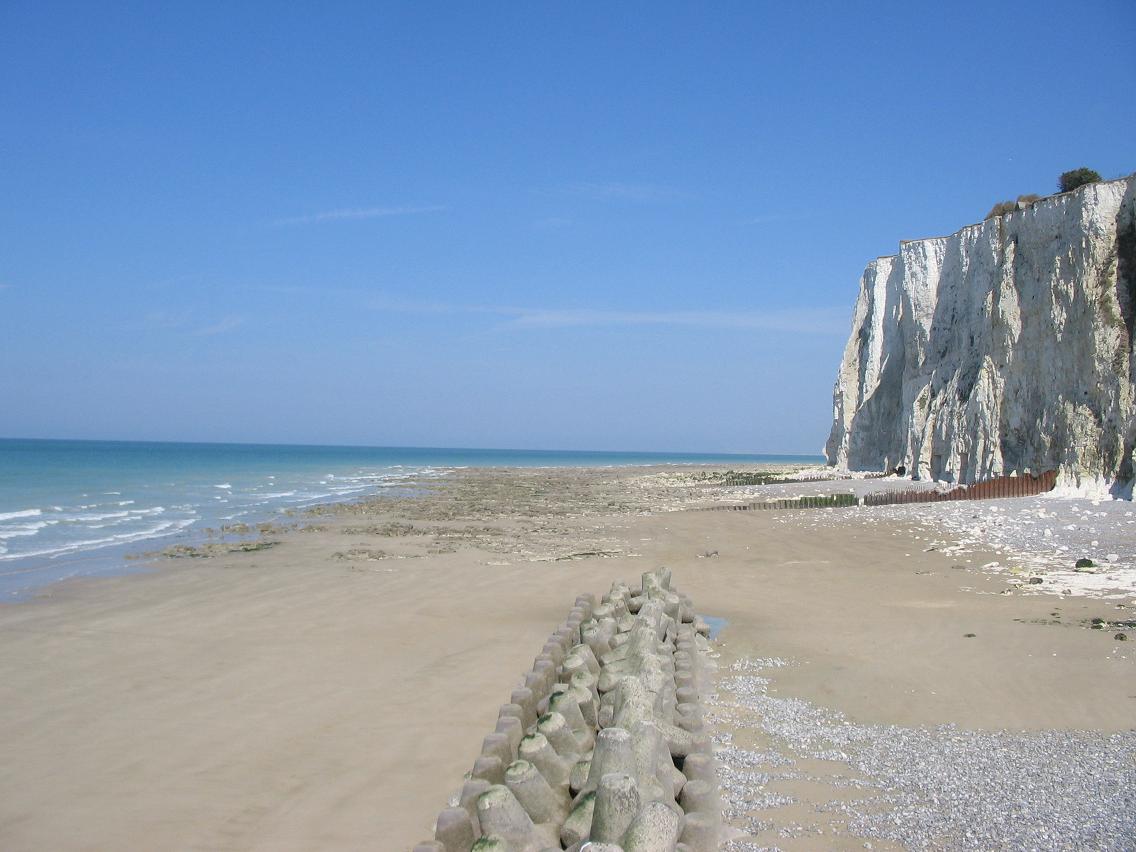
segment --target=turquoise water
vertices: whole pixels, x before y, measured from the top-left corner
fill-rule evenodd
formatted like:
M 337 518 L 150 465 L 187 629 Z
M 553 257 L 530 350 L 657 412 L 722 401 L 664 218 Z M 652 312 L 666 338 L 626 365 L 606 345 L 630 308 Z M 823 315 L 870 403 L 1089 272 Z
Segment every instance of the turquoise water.
M 821 457 L 795 456 L 353 447 L 0 439 L 0 601 L 16 599 L 45 584 L 72 577 L 126 571 L 125 553 L 158 548 L 200 537 L 205 527 L 270 520 L 283 511 L 326 502 L 346 500 L 400 488 L 411 477 L 442 475 L 453 468 L 476 466 L 602 466 L 675 463 L 820 462 Z

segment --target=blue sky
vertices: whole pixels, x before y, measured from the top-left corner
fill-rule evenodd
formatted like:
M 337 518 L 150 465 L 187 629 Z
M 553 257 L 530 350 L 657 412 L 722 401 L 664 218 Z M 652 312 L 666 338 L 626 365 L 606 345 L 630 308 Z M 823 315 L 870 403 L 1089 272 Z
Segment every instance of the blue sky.
M 1058 173 L 1085 164 L 1112 178 L 1135 170 L 1136 3 L 597 3 L 61 4 L 4 0 L 0 19 L 0 436 L 755 452 L 819 452 L 830 426 L 831 390 L 863 265 L 905 239 L 948 233 L 981 218 L 995 201 L 1054 190 Z

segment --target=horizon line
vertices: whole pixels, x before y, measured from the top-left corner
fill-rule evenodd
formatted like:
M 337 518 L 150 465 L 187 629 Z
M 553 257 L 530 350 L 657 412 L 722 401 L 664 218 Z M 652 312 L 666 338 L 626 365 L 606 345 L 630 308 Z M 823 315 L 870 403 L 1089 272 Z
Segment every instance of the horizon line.
M 70 443 L 153 444 L 185 444 L 205 446 L 294 447 L 361 449 L 412 450 L 537 453 L 607 454 L 731 457 L 759 456 L 792 459 L 826 458 L 822 453 L 710 451 L 602 449 L 523 448 L 513 447 L 474 447 L 407 445 L 334 444 L 242 441 L 215 441 L 193 440 L 81 438 L 0 436 L 0 442 L 11 441 Z

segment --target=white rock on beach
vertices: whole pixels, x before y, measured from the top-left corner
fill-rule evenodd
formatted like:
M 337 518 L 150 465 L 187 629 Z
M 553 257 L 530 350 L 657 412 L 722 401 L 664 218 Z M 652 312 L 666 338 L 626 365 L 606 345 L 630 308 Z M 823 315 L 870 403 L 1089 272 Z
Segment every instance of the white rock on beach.
M 1136 360 L 1131 349 L 1136 313 L 1136 179 L 1135 175 L 1049 197 L 943 237 L 902 242 L 899 254 L 871 261 L 863 274 L 851 331 L 834 390 L 834 421 L 826 449 L 829 464 L 849 470 L 889 470 L 901 464 L 921 479 L 973 482 L 1016 472 L 1059 470 L 1059 486 L 1075 487 L 1100 496 L 1130 494 L 1136 444 Z

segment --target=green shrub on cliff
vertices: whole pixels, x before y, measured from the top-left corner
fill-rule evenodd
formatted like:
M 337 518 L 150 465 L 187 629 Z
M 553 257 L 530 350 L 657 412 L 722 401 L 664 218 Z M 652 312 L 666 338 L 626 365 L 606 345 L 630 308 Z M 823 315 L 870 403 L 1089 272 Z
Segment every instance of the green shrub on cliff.
M 995 204 L 991 210 L 986 214 L 985 219 L 1003 215 L 1017 210 L 1019 204 L 1028 204 L 1040 200 L 1041 196 L 1034 194 L 1019 195 L 1016 201 L 1005 201 Z
M 1063 193 L 1072 191 L 1084 185 L 1102 180 L 1101 175 L 1094 170 L 1085 167 L 1081 167 L 1061 174 L 1059 180 L 1059 191 Z
M 1059 192 L 1063 193 L 1070 192 L 1082 186 L 1103 180 L 1099 173 L 1086 167 L 1082 167 L 1061 174 L 1058 182 Z M 1035 194 L 1019 195 L 1016 201 L 1004 201 L 996 203 L 986 215 L 984 219 L 1005 215 L 1019 209 L 1019 204 L 1027 205 L 1039 200 L 1043 197 Z

